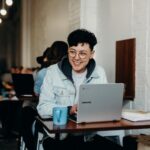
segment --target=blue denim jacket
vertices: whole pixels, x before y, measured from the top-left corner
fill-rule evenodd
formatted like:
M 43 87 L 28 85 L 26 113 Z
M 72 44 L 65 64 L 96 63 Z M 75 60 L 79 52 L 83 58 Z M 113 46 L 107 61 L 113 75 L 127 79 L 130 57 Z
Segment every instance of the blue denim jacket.
M 71 106 L 78 103 L 75 101 L 76 93 L 75 87 L 72 78 L 72 69 L 69 63 L 67 58 L 64 58 L 62 61 L 47 68 L 47 72 L 42 85 L 41 90 L 39 101 L 39 103 L 37 107 L 38 113 L 42 116 L 52 115 L 52 110 L 54 106 L 64 105 L 67 106 Z M 84 83 L 89 84 L 93 83 L 98 84 L 103 83 L 107 83 L 107 80 L 104 69 L 102 67 L 98 66 L 97 67 L 93 58 L 89 63 L 87 67 L 87 72 L 86 79 L 84 82 Z
M 36 75 L 35 80 L 34 87 L 34 91 L 36 95 L 39 95 L 40 93 L 41 86 L 43 83 L 44 78 L 46 74 L 47 68 L 42 68 L 44 69 L 39 70 Z

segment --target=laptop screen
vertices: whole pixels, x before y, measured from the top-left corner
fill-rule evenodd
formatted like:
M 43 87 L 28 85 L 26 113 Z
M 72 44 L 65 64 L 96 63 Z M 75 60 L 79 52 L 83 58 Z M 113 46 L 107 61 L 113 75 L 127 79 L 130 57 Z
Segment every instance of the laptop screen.
M 80 85 L 79 94 L 79 99 L 77 117 L 77 123 L 90 122 L 110 121 L 119 120 L 121 119 L 122 108 L 123 98 L 124 88 L 124 84 L 120 83 L 109 83 L 105 84 L 84 84 Z
M 30 96 L 34 95 L 34 82 L 33 75 L 31 74 L 12 74 L 13 83 L 15 92 L 16 92 L 16 96 Z

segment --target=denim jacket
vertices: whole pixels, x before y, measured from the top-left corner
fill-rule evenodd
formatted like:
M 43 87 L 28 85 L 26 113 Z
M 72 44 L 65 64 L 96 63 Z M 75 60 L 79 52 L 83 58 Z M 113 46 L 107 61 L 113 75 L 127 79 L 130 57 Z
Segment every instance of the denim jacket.
M 71 106 L 78 103 L 75 101 L 76 93 L 76 92 L 74 84 L 72 77 L 72 68 L 69 62 L 68 63 L 68 58 L 64 58 L 62 61 L 47 68 L 47 72 L 42 85 L 41 90 L 39 101 L 39 103 L 37 107 L 38 113 L 42 116 L 52 115 L 52 110 L 54 106 L 58 106 L 62 105 L 67 106 Z M 98 84 L 103 83 L 107 83 L 107 79 L 103 68 L 99 66 L 97 66 L 94 60 L 92 58 L 87 66 L 87 72 L 86 79 L 84 82 L 85 84 L 89 84 L 93 83 Z
M 35 94 L 38 95 L 40 94 L 41 85 L 42 85 L 44 78 L 46 74 L 47 68 L 42 68 L 44 69 L 39 70 L 37 73 L 35 78 L 34 89 Z

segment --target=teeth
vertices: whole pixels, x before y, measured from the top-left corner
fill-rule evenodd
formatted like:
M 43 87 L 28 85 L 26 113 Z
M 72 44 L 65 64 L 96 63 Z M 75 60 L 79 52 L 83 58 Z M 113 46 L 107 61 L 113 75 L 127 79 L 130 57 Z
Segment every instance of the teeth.
M 81 63 L 79 62 L 74 62 L 75 65 L 79 65 Z

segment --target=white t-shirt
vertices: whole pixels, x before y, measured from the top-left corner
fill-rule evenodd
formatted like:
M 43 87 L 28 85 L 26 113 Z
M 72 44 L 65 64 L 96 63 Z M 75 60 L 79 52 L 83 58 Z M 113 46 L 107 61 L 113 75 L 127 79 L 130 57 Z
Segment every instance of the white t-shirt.
M 78 73 L 73 70 L 72 71 L 72 76 L 74 83 L 76 91 L 75 105 L 76 103 L 77 105 L 79 94 L 79 87 L 84 81 L 86 79 L 87 69 L 82 73 Z

